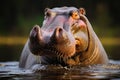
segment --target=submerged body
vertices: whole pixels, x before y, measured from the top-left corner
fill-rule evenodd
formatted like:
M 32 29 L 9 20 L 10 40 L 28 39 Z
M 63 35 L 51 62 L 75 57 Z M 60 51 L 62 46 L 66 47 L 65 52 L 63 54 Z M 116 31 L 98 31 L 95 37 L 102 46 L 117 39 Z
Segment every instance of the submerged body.
M 91 25 L 87 18 L 86 18 L 84 9 L 82 8 L 78 9 L 74 7 L 59 7 L 61 8 L 46 9 L 45 14 L 45 19 L 41 28 L 38 25 L 34 26 L 30 33 L 30 36 L 27 42 L 26 43 L 21 55 L 20 62 L 19 66 L 23 68 L 31 68 L 36 64 L 59 64 L 64 66 L 79 65 L 83 65 L 102 64 L 107 64 L 108 62 L 108 58 L 106 53 L 100 41 L 93 30 Z

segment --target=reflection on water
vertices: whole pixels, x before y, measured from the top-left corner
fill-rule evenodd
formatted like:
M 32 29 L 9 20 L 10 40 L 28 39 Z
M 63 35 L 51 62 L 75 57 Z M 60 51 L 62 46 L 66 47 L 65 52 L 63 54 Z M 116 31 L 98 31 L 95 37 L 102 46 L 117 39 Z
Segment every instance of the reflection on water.
M 78 79 L 91 80 L 101 80 L 99 79 L 104 80 L 102 79 L 106 80 L 111 79 L 115 79 L 119 80 L 120 78 L 120 61 L 118 62 L 111 60 L 112 64 L 106 65 L 96 65 L 84 67 L 80 66 L 73 66 L 70 68 L 63 67 L 59 66 L 51 65 L 44 65 L 45 68 L 42 69 L 42 68 L 38 71 L 37 72 L 30 70 L 20 69 L 18 66 L 18 62 L 1 62 L 0 65 L 0 79 L 2 80 L 6 79 L 4 80 L 74 80 Z

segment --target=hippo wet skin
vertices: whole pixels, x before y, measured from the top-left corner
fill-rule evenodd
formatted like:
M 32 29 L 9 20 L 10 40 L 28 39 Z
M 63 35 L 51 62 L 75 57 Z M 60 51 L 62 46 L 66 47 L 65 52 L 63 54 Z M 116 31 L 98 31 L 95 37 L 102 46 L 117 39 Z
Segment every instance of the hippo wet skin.
M 100 41 L 93 30 L 93 29 L 90 23 L 85 15 L 85 10 L 82 8 L 78 9 L 74 7 L 56 7 L 58 8 L 48 9 L 50 8 L 45 9 L 45 18 L 44 20 L 41 28 L 37 25 L 34 26 L 30 33 L 29 39 L 27 41 L 23 49 L 20 60 L 19 66 L 22 68 L 32 68 L 34 65 L 39 64 L 47 65 L 52 64 L 65 66 L 80 65 L 86 65 L 84 66 L 95 64 L 107 64 L 109 60 L 108 59 L 107 55 Z

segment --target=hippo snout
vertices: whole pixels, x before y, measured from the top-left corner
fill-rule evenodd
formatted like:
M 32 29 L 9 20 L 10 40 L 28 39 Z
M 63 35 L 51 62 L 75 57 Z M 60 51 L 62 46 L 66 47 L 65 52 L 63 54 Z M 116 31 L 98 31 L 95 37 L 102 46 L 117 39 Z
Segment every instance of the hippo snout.
M 55 55 L 59 56 L 57 55 L 61 56 L 68 57 L 72 56 L 75 52 L 75 42 L 74 38 L 70 37 L 73 35 L 71 34 L 63 29 L 64 28 L 58 27 L 57 27 L 53 30 L 55 31 L 49 32 L 47 30 L 47 32 L 43 30 L 37 25 L 35 26 L 34 26 L 30 33 L 29 43 L 29 47 L 31 51 L 34 55 L 41 55 L 39 56 L 47 55 L 51 55 L 55 56 Z

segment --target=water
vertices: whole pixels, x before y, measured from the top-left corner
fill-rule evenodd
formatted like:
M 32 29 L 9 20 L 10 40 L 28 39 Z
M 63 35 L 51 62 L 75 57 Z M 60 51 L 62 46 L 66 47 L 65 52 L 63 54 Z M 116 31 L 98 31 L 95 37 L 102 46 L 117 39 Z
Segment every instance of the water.
M 119 57 L 120 52 L 119 51 L 120 45 L 118 45 L 104 46 L 107 53 L 110 59 L 110 64 L 106 65 L 95 65 L 83 67 L 84 66 L 74 66 L 70 68 L 63 67 L 59 66 L 51 65 L 46 66 L 42 66 L 41 70 L 37 71 L 36 71 L 29 69 L 21 69 L 18 67 L 19 61 L 18 63 L 19 59 L 23 46 L 24 45 L 4 45 L 0 46 L 0 80 L 81 80 L 79 79 L 86 80 L 116 80 L 120 80 L 120 55 Z
M 59 66 L 51 65 L 42 66 L 43 68 L 42 67 L 39 71 L 20 69 L 18 66 L 19 62 L 15 61 L 17 62 L 1 62 L 0 65 L 0 80 L 76 80 L 80 79 L 91 80 L 104 80 L 108 79 L 115 80 L 119 80 L 120 78 L 120 61 L 115 61 L 111 60 L 110 63 L 111 64 L 105 65 L 94 65 L 85 67 L 79 66 L 74 66 L 70 68 L 63 67 Z

